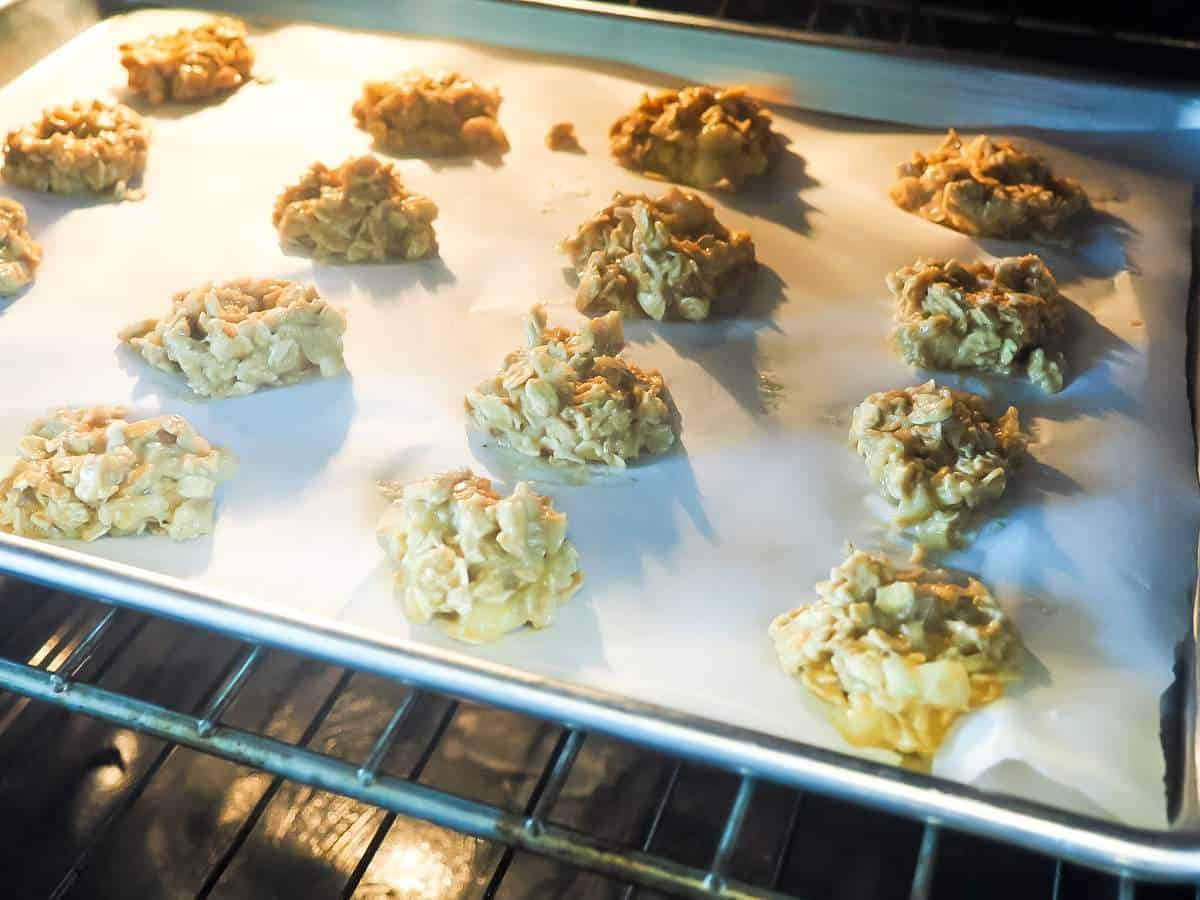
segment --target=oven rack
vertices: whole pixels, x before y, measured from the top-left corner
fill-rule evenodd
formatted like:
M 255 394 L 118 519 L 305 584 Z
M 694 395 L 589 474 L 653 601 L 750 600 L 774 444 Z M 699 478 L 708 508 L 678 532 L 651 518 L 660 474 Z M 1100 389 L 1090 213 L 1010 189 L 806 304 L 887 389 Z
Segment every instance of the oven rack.
M 88 683 L 82 676 L 105 638 L 127 611 L 112 606 L 101 612 L 81 635 L 44 648 L 42 665 L 0 659 L 0 687 L 33 699 L 134 728 L 151 736 L 305 784 L 517 849 L 536 853 L 566 864 L 689 897 L 754 898 L 785 898 L 770 888 L 757 888 L 729 878 L 726 871 L 755 789 L 755 779 L 744 774 L 714 855 L 706 870 L 685 866 L 639 849 L 610 847 L 583 833 L 553 823 L 548 816 L 588 735 L 564 725 L 536 786 L 530 806 L 523 815 L 428 787 L 414 780 L 420 769 L 401 777 L 380 772 L 380 766 L 410 714 L 427 695 L 412 687 L 395 709 L 364 758 L 355 763 L 223 724 L 220 718 L 241 692 L 268 651 L 262 644 L 244 644 L 222 678 L 209 688 L 198 711 L 179 711 Z M 936 827 L 928 824 L 922 854 L 931 858 L 937 835 Z M 445 727 L 431 732 L 421 758 L 432 754 Z M 447 723 L 459 701 L 453 699 L 443 721 Z M 655 837 L 653 826 L 646 835 L 647 843 Z M 916 877 L 925 882 L 924 866 Z
M 780 888 L 791 854 L 803 851 L 805 831 L 822 823 L 803 822 L 803 794 L 791 790 L 777 807 L 788 810 L 767 838 L 774 848 L 755 868 L 759 878 L 753 883 L 735 877 L 731 864 L 745 838 L 763 844 L 764 836 L 747 830 L 748 813 L 758 790 L 778 792 L 778 787 L 739 773 L 709 862 L 702 867 L 678 862 L 652 849 L 667 808 L 678 790 L 683 759 L 667 759 L 667 776 L 638 841 L 624 847 L 556 821 L 555 806 L 590 735 L 563 723 L 554 723 L 555 739 L 520 811 L 424 785 L 419 779 L 457 712 L 470 702 L 409 687 L 375 731 L 367 752 L 347 759 L 308 746 L 355 672 L 344 669 L 297 741 L 286 741 L 228 723 L 224 718 L 272 655 L 284 652 L 204 632 L 213 643 L 208 677 L 198 688 L 199 701 L 180 709 L 104 686 L 105 676 L 136 650 L 136 639 L 150 624 L 164 621 L 136 612 L 9 581 L 0 581 L 0 620 L 21 604 L 16 594 L 32 595 L 34 604 L 58 603 L 63 611 L 44 633 L 20 638 L 28 653 L 0 641 L 0 746 L 27 698 L 129 728 L 165 742 L 158 759 L 180 746 L 387 810 L 388 818 L 355 866 L 341 897 L 354 896 L 388 825 L 397 815 L 417 819 L 506 846 L 482 897 L 496 897 L 516 852 L 533 853 L 574 869 L 589 870 L 624 884 L 620 900 L 631 900 L 646 887 L 661 895 L 701 898 L 790 898 Z M 944 895 L 934 889 L 943 830 L 935 820 L 923 821 L 906 895 L 914 900 Z M 1150 888 L 1127 874 L 1100 881 L 1119 900 L 1141 897 L 1200 898 L 1200 890 L 1190 887 Z M 413 760 L 394 773 L 384 763 L 398 738 L 405 733 L 419 748 Z M 68 898 L 92 855 L 89 849 L 69 867 L 50 897 Z M 1064 887 L 1077 867 L 1056 859 L 1050 898 L 1094 895 L 1073 893 Z M 126 806 L 111 813 L 104 825 L 109 830 L 158 770 L 153 764 L 132 789 Z M 234 847 L 221 856 L 197 896 L 207 896 L 238 848 Z M 431 706 L 433 727 L 416 728 L 416 710 Z M 167 627 L 197 632 L 201 629 L 172 623 Z
M 83 625 L 46 638 L 31 659 L 23 662 L 0 657 L 0 688 L 28 698 L 132 728 L 150 736 L 385 809 L 394 814 L 408 816 L 628 882 L 625 897 L 632 898 L 638 884 L 689 898 L 787 898 L 769 886 L 753 886 L 729 877 L 727 869 L 755 791 L 756 779 L 743 774 L 709 866 L 701 870 L 648 852 L 677 779 L 679 760 L 640 847 L 613 847 L 585 833 L 553 823 L 550 814 L 588 734 L 563 724 L 524 812 L 518 813 L 423 785 L 416 780 L 462 700 L 449 699 L 436 727 L 427 735 L 417 762 L 403 776 L 381 772 L 381 764 L 415 709 L 433 695 L 414 687 L 408 690 L 374 740 L 368 753 L 356 762 L 306 749 L 304 742 L 289 743 L 222 723 L 222 719 L 271 650 L 260 644 L 243 644 L 194 710 L 181 711 L 102 687 L 88 680 L 114 665 L 123 647 L 106 645 L 106 639 L 141 614 L 74 598 L 92 607 Z M 938 838 L 937 826 L 926 824 L 911 897 L 926 897 Z M 794 815 L 780 845 L 785 848 L 795 824 Z M 320 712 L 306 731 L 307 738 L 322 719 Z M 781 874 L 782 853 L 772 867 Z M 321 708 L 326 715 L 332 707 L 332 697 Z

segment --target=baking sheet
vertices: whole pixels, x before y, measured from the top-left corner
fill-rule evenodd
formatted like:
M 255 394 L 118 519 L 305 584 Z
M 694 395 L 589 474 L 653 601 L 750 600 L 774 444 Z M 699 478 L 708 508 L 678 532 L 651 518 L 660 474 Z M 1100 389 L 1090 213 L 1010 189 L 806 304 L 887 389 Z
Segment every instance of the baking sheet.
M 466 431 L 460 398 L 523 339 L 522 316 L 533 301 L 549 301 L 552 322 L 578 323 L 555 242 L 617 191 L 663 188 L 615 166 L 606 155 L 606 126 L 648 87 L 674 84 L 666 76 L 466 46 L 289 25 L 256 35 L 260 71 L 276 78 L 209 107 L 155 113 L 145 202 L 110 205 L 1 189 L 25 202 L 46 258 L 33 289 L 0 308 L 0 356 L 9 388 L 0 413 L 0 447 L 12 446 L 28 420 L 52 405 L 109 402 L 180 413 L 242 460 L 241 474 L 224 490 L 214 537 L 182 546 L 155 539 L 101 540 L 82 549 L 240 595 L 251 606 L 302 613 L 399 641 L 412 640 L 837 750 L 848 749 L 798 684 L 779 671 L 765 629 L 775 614 L 812 598 L 811 586 L 842 558 L 844 542 L 895 548 L 861 463 L 845 443 L 850 409 L 867 393 L 917 380 L 885 347 L 891 312 L 882 275 L 918 256 L 1024 253 L 1025 246 L 973 241 L 895 210 L 885 198 L 895 163 L 939 137 L 801 113 L 777 117 L 791 144 L 768 188 L 715 202 L 725 223 L 752 231 L 763 265 L 749 316 L 701 325 L 629 323 L 629 357 L 663 371 L 682 416 L 681 448 L 666 459 L 582 481 L 499 453 Z M 1141 826 L 1165 825 L 1158 703 L 1187 624 L 1200 520 L 1184 370 L 1190 188 L 1128 169 L 1092 135 L 1088 159 L 1070 150 L 1084 139 L 1058 133 L 1036 143 L 1060 170 L 1083 179 L 1110 217 L 1080 250 L 1045 253 L 1074 302 L 1071 384 L 1052 398 L 1016 381 L 938 377 L 1018 405 L 1039 440 L 998 517 L 969 550 L 946 561 L 980 575 L 1015 617 L 1030 652 L 1025 685 L 957 728 L 936 760 L 935 773 Z M 470 648 L 403 620 L 372 532 L 383 503 L 373 484 L 467 464 L 505 484 L 531 477 L 567 515 L 588 581 L 551 630 L 518 633 L 488 647 Z M 370 146 L 348 114 L 361 82 L 412 66 L 456 67 L 504 90 L 502 117 L 513 147 L 502 163 L 398 161 L 408 184 L 438 201 L 441 259 L 408 265 L 329 267 L 281 254 L 269 219 L 274 196 L 316 159 L 333 164 Z M 127 322 L 164 312 L 172 292 L 204 281 L 248 275 L 309 280 L 348 311 L 347 376 L 215 403 L 195 403 L 176 382 L 116 347 L 115 332 Z M 117 43 L 204 19 L 188 13 L 152 10 L 103 23 L 0 93 L 5 129 L 34 118 L 43 106 L 100 93 L 123 100 Z M 541 143 L 550 123 L 572 119 L 588 154 L 551 154 Z

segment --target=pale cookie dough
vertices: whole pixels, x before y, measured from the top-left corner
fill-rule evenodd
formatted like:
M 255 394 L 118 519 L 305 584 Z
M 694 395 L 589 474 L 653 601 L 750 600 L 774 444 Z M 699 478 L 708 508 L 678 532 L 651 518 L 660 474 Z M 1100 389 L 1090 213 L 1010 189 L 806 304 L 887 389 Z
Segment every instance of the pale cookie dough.
M 621 315 L 614 311 L 586 322 L 580 332 L 548 327 L 544 307 L 534 306 L 527 327 L 528 348 L 510 352 L 500 373 L 466 395 L 466 411 L 471 422 L 502 444 L 531 457 L 547 456 L 552 462 L 602 463 L 619 468 L 643 453 L 656 454 L 666 451 L 675 441 L 662 375 L 655 371 L 644 371 L 617 355 L 624 346 Z
M 126 106 L 94 100 L 89 103 L 79 102 L 46 110 L 37 122 L 9 133 L 6 138 L 3 176 L 9 184 L 34 190 L 59 193 L 94 192 L 121 198 L 134 195 L 128 191 L 128 184 L 145 170 L 150 137 L 141 117 Z
M 1039 257 L 1032 255 L 999 259 L 995 264 L 922 259 L 887 276 L 886 282 L 896 301 L 894 342 L 908 364 L 930 369 L 971 369 L 1008 375 L 1023 369 L 1029 379 L 1050 394 L 1063 389 L 1065 361 L 1057 347 L 1062 335 L 1067 303 L 1049 269 Z
M 486 155 L 506 152 L 509 148 L 507 137 L 497 118 L 501 97 L 498 90 L 486 88 L 473 80 L 452 72 L 427 73 L 411 70 L 395 81 L 365 83 L 361 98 L 354 103 L 352 111 L 359 127 L 372 135 L 381 148 L 400 154 L 423 156 Z
M 389 260 L 414 260 L 434 255 L 438 248 L 433 223 L 439 211 L 430 198 L 408 191 L 391 165 L 368 155 L 350 159 L 334 170 L 315 162 L 297 184 L 286 189 L 276 201 L 273 217 L 284 250 L 334 262 L 375 262 Z
M 893 520 L 898 527 L 912 527 L 921 543 L 943 549 L 960 541 L 968 512 L 1003 495 L 1012 461 L 1024 450 L 1026 439 L 1020 430 L 1017 411 L 1011 407 L 997 419 L 989 418 L 978 395 L 943 388 L 930 381 L 917 387 L 891 390 L 870 395 L 854 410 L 849 436 L 886 499 L 899 506 Z
M 42 258 L 42 250 L 27 230 L 28 222 L 25 208 L 15 200 L 0 196 L 0 297 L 14 294 L 32 281 L 34 273 Z
M 245 279 L 222 283 L 209 283 L 176 294 L 166 318 L 135 323 L 121 332 L 120 337 L 153 366 L 164 371 L 183 374 L 192 391 L 203 397 L 228 397 L 246 395 L 261 387 L 291 384 L 315 375 L 331 376 L 344 371 L 342 337 L 347 323 L 343 313 L 325 303 L 314 287 L 289 281 Z
M 527 624 L 539 629 L 553 624 L 558 610 L 579 588 L 583 580 L 574 546 L 566 538 L 566 516 L 554 510 L 549 500 L 533 492 L 526 482 L 517 483 L 511 496 L 503 499 L 487 481 L 464 468 L 417 481 L 393 492 L 394 499 L 380 521 L 377 538 L 396 571 L 396 591 L 411 622 L 424 624 L 434 620 L 453 638 L 472 643 L 489 642 Z
M 613 203 L 584 223 L 561 245 L 575 266 L 579 281 L 576 298 L 577 308 L 587 313 L 616 309 L 627 315 L 690 320 L 705 320 L 719 300 L 729 297 L 756 267 L 754 243 L 747 232 L 731 232 L 717 220 L 713 208 L 694 192 L 673 188 L 656 200 L 640 194 L 615 193 Z
M 220 17 L 196 28 L 179 30 L 172 34 L 152 36 L 120 45 L 121 63 L 128 72 L 128 84 L 131 91 L 145 96 L 150 104 L 159 104 L 169 101 L 192 101 L 204 99 L 236 89 L 250 79 L 255 56 L 245 39 L 246 24 L 233 17 Z
M 545 141 L 547 148 L 556 152 L 578 152 L 582 151 L 573 123 L 565 121 L 553 124 L 546 136 Z
M 166 415 L 138 421 L 127 421 L 124 407 L 97 407 L 57 410 L 32 424 L 18 446 L 20 458 L 0 483 L 0 530 L 31 538 L 92 540 L 107 535 L 164 534 L 175 540 L 189 539 L 212 532 L 215 486 L 233 475 L 237 467 L 232 453 L 213 447 L 180 416 Z
M 1074 180 L 1054 175 L 1045 161 L 1005 141 L 994 142 L 985 134 L 966 144 L 952 128 L 940 147 L 930 154 L 915 151 L 912 161 L 898 166 L 898 180 L 889 193 L 895 205 L 930 221 L 972 236 L 1014 239 L 1030 239 L 1060 243 L 1068 241 L 1063 231 L 1068 222 L 1090 206 L 1083 188 Z
M 643 96 L 637 108 L 617 120 L 610 129 L 611 151 L 621 164 L 651 177 L 707 189 L 738 190 L 747 179 L 765 173 L 776 153 L 778 138 L 771 128 L 771 114 L 742 88 L 688 87 L 678 91 L 670 90 Z
M 964 585 L 948 580 L 948 575 L 918 567 L 899 571 L 883 557 L 854 550 L 831 574 L 831 579 L 816 584 L 817 601 L 777 617 L 768 629 L 784 671 L 798 677 L 807 689 L 826 704 L 838 729 L 851 745 L 891 749 L 919 765 L 927 765 L 957 717 L 999 699 L 1008 684 L 1018 680 L 1019 645 L 1014 626 L 983 584 L 972 578 Z

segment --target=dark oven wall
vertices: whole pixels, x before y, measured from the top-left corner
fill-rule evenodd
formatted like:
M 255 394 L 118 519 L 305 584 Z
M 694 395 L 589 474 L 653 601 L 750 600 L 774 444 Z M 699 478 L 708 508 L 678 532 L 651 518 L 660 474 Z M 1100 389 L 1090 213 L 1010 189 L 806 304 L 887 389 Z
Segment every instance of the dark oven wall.
M 1200 84 L 1200 3 L 1195 0 L 1156 0 L 1134 3 L 1085 3 L 1078 0 L 875 0 L 636 0 L 631 4 L 647 9 L 721 17 L 732 21 L 797 29 L 817 34 L 963 52 L 975 57 L 988 56 L 1018 64 L 1022 61 L 1075 68 L 1104 77 L 1166 80 Z

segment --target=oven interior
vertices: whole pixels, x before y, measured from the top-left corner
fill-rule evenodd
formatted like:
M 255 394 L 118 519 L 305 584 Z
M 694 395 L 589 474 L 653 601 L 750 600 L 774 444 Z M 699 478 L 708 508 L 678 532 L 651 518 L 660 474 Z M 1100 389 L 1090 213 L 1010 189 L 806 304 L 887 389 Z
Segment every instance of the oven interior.
M 36 666 L 55 690 L 69 681 L 126 699 L 166 708 L 276 743 L 308 748 L 357 768 L 362 785 L 395 778 L 499 812 L 505 822 L 534 820 L 587 836 L 601 846 L 640 851 L 646 865 L 598 875 L 602 853 L 574 865 L 561 853 L 531 852 L 394 813 L 358 799 L 266 771 L 241 757 L 230 761 L 139 730 L 137 721 L 118 724 L 0 690 L 0 895 L 16 898 L 623 898 L 681 895 L 861 898 L 1200 898 L 1196 886 L 1152 884 L 1084 868 L 1049 856 L 705 767 L 613 739 L 431 693 L 286 652 L 250 647 L 230 637 L 97 603 L 9 578 L 0 582 L 0 659 Z M 1068 66 L 1097 77 L 1150 79 L 1184 87 L 1200 80 L 1200 5 L 1184 0 L 1085 9 L 1026 0 L 929 2 L 895 0 L 632 0 L 643 9 L 793 29 L 809 36 L 901 51 L 946 52 L 1022 65 Z M 0 84 L 121 3 L 96 6 L 73 0 L 0 0 Z M 637 886 L 619 873 L 662 887 Z

